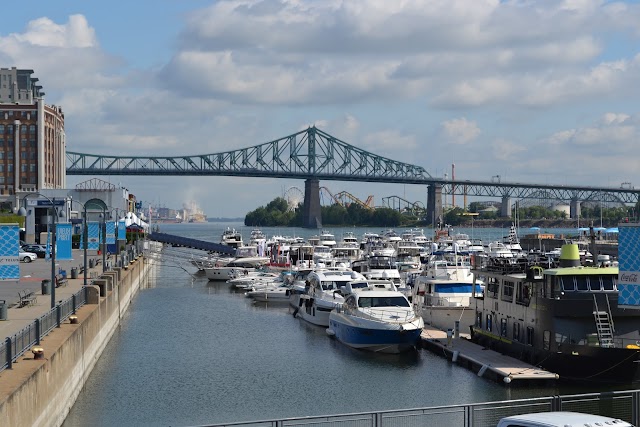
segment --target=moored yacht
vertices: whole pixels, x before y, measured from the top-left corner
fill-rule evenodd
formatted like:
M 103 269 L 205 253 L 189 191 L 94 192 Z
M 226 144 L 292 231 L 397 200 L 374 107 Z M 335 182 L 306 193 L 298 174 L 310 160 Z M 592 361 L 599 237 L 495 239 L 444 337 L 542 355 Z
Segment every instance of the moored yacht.
M 343 304 L 335 308 L 329 315 L 329 327 L 326 332 L 331 336 L 335 336 L 340 342 L 354 348 L 386 353 L 399 353 L 414 348 L 419 338 L 424 325 L 423 319 L 416 313 L 407 299 L 402 293 L 398 292 L 389 281 L 386 286 L 368 286 L 366 282 L 355 281 L 346 285 L 344 290 L 345 300 Z
M 221 243 L 232 247 L 237 248 L 243 245 L 242 234 L 234 229 L 227 227 L 227 229 L 223 231 L 221 238 Z
M 297 296 L 299 300 L 298 306 L 295 310 L 293 314 L 313 324 L 321 326 L 329 326 L 329 315 L 332 310 L 343 303 L 344 299 L 342 294 L 344 286 L 354 280 L 365 281 L 363 276 L 353 271 L 341 270 L 324 270 L 311 271 L 306 280 L 308 284 L 304 294 Z
M 269 257 L 262 257 L 258 255 L 258 251 L 256 246 L 243 246 L 236 249 L 236 257 L 231 261 L 224 265 L 217 265 L 211 268 L 205 268 L 205 274 L 209 280 L 219 280 L 226 281 L 234 278 L 238 275 L 243 274 L 245 275 L 257 268 L 265 266 L 269 261 Z

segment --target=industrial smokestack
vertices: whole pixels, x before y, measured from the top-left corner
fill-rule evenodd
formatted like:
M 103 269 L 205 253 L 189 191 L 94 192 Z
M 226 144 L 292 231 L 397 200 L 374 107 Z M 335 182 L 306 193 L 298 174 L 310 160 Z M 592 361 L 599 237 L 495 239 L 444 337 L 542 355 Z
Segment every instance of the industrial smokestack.
M 455 177 L 455 165 L 456 164 L 452 163 L 452 203 L 452 207 L 455 208 L 455 183 L 454 185 Z

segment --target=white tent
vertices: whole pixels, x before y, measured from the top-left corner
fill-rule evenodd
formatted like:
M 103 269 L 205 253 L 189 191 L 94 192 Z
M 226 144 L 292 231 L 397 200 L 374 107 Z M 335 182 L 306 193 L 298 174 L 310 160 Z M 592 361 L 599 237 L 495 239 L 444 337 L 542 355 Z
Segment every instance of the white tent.
M 129 227 L 133 224 L 137 225 L 141 227 L 146 231 L 149 227 L 149 224 L 144 221 L 141 220 L 136 214 L 132 212 L 128 212 L 125 217 L 120 220 L 120 221 L 124 220 L 125 222 L 125 226 Z

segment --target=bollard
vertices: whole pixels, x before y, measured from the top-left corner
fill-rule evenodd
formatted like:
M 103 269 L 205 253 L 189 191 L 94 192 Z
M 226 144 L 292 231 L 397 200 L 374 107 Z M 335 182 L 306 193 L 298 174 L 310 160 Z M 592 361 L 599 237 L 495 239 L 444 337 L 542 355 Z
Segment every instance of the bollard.
M 449 328 L 447 331 L 447 346 L 450 347 L 451 347 L 452 343 L 452 339 L 453 333 L 452 329 Z
M 78 324 L 78 317 L 75 315 L 70 315 L 69 318 L 70 324 Z
M 34 356 L 34 360 L 39 360 L 44 358 L 44 351 L 42 347 L 34 346 L 31 350 Z
M 0 300 L 0 320 L 6 320 L 8 319 L 7 308 L 6 300 Z
M 458 320 L 456 320 L 454 324 L 454 338 L 459 338 L 460 336 L 460 321 Z

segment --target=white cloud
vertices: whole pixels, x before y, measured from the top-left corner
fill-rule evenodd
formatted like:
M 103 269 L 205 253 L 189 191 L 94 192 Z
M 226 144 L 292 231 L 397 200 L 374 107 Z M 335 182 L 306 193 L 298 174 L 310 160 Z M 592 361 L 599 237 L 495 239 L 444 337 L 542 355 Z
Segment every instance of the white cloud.
M 448 142 L 454 144 L 466 144 L 475 140 L 479 136 L 481 132 L 476 122 L 467 120 L 466 118 L 461 118 L 444 121 L 441 125 L 441 136 Z

